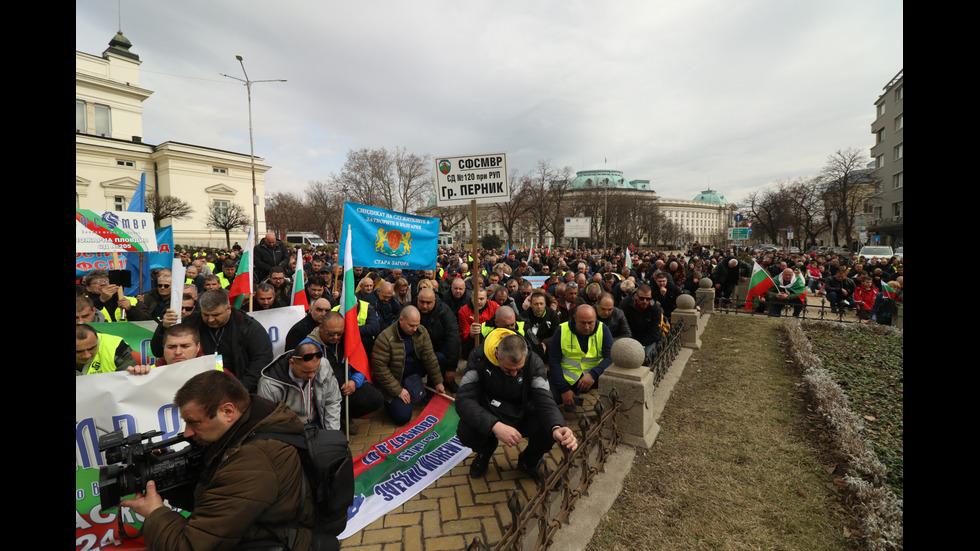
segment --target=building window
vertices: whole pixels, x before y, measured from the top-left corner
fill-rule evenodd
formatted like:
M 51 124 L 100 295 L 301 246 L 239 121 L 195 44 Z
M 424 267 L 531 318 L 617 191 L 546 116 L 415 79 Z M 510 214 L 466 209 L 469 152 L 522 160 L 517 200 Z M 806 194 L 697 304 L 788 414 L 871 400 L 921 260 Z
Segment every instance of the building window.
M 882 143 L 884 140 L 884 129 L 882 128 L 875 132 L 876 138 L 876 143 Z
M 884 156 L 882 155 L 878 155 L 875 159 L 875 169 L 882 168 L 884 164 Z
M 132 168 L 134 167 L 134 162 L 129 160 L 125 160 L 117 159 L 116 162 L 117 166 Z
M 897 160 L 903 158 L 903 144 L 898 144 L 898 145 L 894 147 L 894 159 Z
M 900 114 L 899 116 L 895 118 L 894 126 L 895 131 L 897 131 L 903 129 L 903 114 Z
M 893 216 L 900 217 L 904 214 L 902 214 L 903 206 L 903 202 L 896 202 L 892 204 L 892 212 Z
M 893 189 L 895 189 L 903 187 L 903 171 L 893 175 Z
M 212 167 L 213 173 L 216 174 L 227 175 L 228 173 L 228 169 L 223 167 Z
M 903 100 L 904 94 L 904 85 L 902 85 L 895 89 L 895 101 L 897 102 Z
M 84 133 L 87 131 L 86 108 L 85 102 L 80 100 L 76 100 L 76 133 Z
M 218 220 L 223 220 L 227 218 L 229 209 L 229 201 L 221 200 L 214 200 L 213 204 L 215 216 Z
M 95 134 L 100 136 L 111 137 L 111 109 L 107 106 L 95 104 L 94 107 Z
M 878 104 L 877 107 L 877 117 L 881 117 L 885 112 L 885 105 L 883 101 L 882 103 Z
M 126 201 L 124 196 L 114 196 L 114 211 L 121 212 L 126 210 Z

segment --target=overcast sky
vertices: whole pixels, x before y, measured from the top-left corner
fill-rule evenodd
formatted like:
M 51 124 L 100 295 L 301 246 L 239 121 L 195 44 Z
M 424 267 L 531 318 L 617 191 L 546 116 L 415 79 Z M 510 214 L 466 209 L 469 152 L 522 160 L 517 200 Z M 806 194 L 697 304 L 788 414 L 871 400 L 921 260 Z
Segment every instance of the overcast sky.
M 816 175 L 834 150 L 853 147 L 868 151 L 873 143 L 874 102 L 890 79 L 903 68 L 903 3 L 895 0 L 829 0 L 810 2 L 788 0 L 592 1 L 382 1 L 342 2 L 229 0 L 191 1 L 76 0 L 76 50 L 99 56 L 120 26 L 142 61 L 139 85 L 155 92 L 144 104 L 143 142 L 176 141 L 249 154 L 248 113 L 245 85 L 219 73 L 245 78 L 235 55 L 242 55 L 251 80 L 288 79 L 252 85 L 255 152 L 273 168 L 266 174 L 266 192 L 301 192 L 310 180 L 324 180 L 339 172 L 349 149 L 406 147 L 409 152 L 439 156 L 506 151 L 510 168 L 527 173 L 540 159 L 576 170 L 621 169 L 627 179 L 648 179 L 661 197 L 689 200 L 709 187 L 738 202 L 750 191 L 780 179 Z

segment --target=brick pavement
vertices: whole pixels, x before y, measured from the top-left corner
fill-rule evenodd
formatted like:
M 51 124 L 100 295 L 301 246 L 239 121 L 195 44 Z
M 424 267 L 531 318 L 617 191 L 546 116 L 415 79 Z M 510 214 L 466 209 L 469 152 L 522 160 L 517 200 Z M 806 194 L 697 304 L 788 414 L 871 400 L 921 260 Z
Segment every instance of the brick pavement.
M 536 492 L 536 485 L 532 479 L 516 468 L 518 452 L 526 445 L 526 439 L 516 448 L 498 447 L 485 478 L 471 479 L 468 475 L 473 454 L 427 489 L 341 543 L 344 551 L 412 551 L 463 550 L 477 537 L 491 545 L 497 543 L 512 520 L 506 502 L 515 488 L 519 489 L 522 505 Z M 398 429 L 382 410 L 366 418 L 355 420 L 360 434 L 351 437 L 351 452 L 356 457 L 378 442 L 388 437 Z M 566 423 L 581 438 L 578 422 L 582 414 L 591 413 L 599 393 L 595 389 L 585 395 L 585 404 L 577 409 L 576 413 L 564 412 Z M 562 453 L 556 445 L 545 458 L 550 468 L 554 468 Z M 416 405 L 415 415 L 421 412 L 421 407 Z

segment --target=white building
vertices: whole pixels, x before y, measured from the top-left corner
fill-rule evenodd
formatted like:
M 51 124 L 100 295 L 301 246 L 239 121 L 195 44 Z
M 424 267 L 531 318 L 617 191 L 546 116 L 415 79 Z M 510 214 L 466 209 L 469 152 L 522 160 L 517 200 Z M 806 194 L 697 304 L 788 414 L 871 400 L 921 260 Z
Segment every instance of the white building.
M 182 220 L 163 219 L 160 226 L 172 225 L 175 245 L 210 246 L 222 248 L 226 245 L 224 231 L 206 227 L 210 208 L 225 208 L 236 202 L 252 216 L 252 181 L 249 155 L 189 144 L 168 141 L 155 145 L 143 143 L 142 104 L 153 92 L 139 86 L 139 57 L 130 51 L 131 43 L 119 31 L 100 57 L 76 51 L 76 208 L 125 211 L 142 175 L 146 173 L 147 195 L 176 196 L 190 203 L 195 210 L 190 217 Z M 271 168 L 256 157 L 255 173 L 256 194 L 259 198 L 259 239 L 265 233 L 264 210 L 264 173 Z M 236 230 L 231 233 L 231 240 L 244 244 L 248 230 Z

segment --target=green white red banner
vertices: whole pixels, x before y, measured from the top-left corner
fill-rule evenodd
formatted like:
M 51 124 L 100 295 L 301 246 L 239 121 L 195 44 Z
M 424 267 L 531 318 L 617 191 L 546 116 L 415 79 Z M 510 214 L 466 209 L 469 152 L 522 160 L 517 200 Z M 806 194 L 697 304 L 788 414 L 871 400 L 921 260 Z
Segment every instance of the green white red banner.
M 76 209 L 76 253 L 146 252 L 156 252 L 158 248 L 152 214 L 144 213 L 108 211 L 99 212 L 87 209 Z
M 469 456 L 472 450 L 459 442 L 456 432 L 459 419 L 454 406 L 447 398 L 436 394 L 416 419 L 388 438 L 374 445 L 366 452 L 354 459 L 355 486 L 354 502 L 349 510 L 347 526 L 340 539 L 349 537 L 422 491 Z

